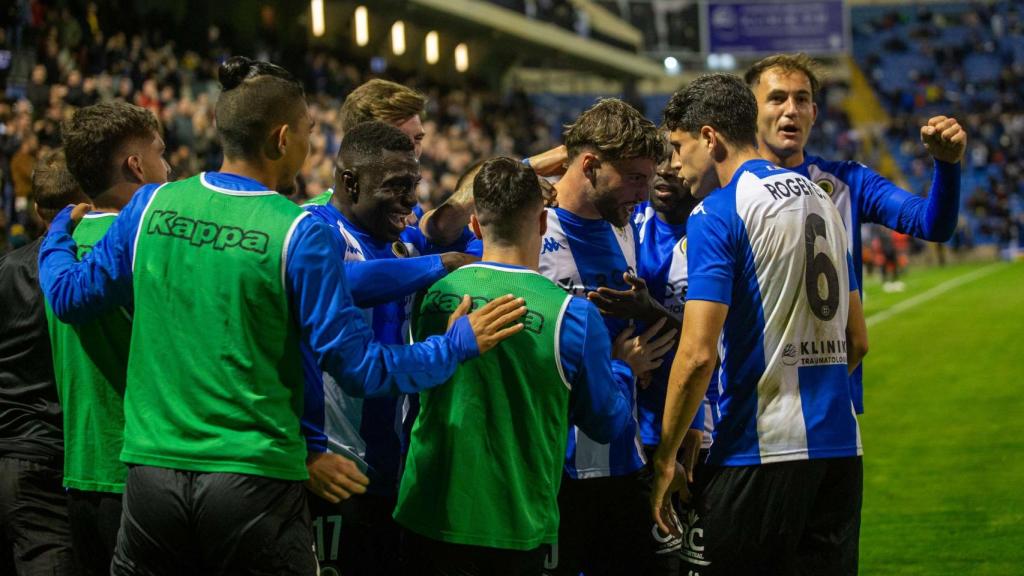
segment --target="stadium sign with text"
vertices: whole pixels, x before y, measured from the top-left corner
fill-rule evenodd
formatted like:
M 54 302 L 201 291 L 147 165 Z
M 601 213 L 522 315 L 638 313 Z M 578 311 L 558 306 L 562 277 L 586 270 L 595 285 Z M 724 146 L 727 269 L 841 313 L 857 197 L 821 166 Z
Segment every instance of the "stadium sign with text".
M 842 0 L 791 1 L 779 2 L 759 2 L 755 0 L 718 1 L 704 3 L 704 20 L 707 29 L 705 50 L 710 53 L 763 54 L 800 51 L 815 54 L 832 54 L 846 51 L 849 47 L 849 20 L 846 6 Z

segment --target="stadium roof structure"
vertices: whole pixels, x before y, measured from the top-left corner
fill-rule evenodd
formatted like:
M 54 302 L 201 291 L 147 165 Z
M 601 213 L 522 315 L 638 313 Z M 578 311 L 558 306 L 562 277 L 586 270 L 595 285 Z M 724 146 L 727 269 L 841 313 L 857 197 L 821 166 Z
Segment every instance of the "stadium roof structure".
M 495 40 L 506 39 L 514 42 L 513 50 L 535 57 L 557 59 L 560 65 L 571 66 L 614 77 L 640 79 L 665 77 L 666 73 L 661 63 L 644 56 L 601 42 L 580 36 L 554 24 L 528 18 L 523 14 L 486 2 L 467 0 L 406 0 L 407 9 L 416 7 L 417 11 L 443 19 L 446 23 L 467 26 L 477 30 L 488 30 Z

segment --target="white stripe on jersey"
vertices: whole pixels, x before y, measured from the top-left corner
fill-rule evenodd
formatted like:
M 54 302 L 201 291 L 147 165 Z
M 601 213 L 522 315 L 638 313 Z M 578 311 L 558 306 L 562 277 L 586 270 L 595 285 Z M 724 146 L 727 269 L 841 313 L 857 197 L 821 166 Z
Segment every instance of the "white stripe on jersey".
M 764 317 L 763 343 L 765 370 L 758 383 L 757 429 L 762 463 L 808 458 L 808 442 L 798 370 L 802 361 L 846 365 L 846 354 L 815 354 L 808 358 L 802 356 L 803 343 L 846 342 L 846 320 L 849 310 L 849 282 L 846 263 L 848 236 L 838 211 L 832 202 L 802 201 L 797 197 L 779 202 L 765 192 L 765 183 L 785 186 L 785 182 L 801 177 L 787 170 L 762 178 L 745 171 L 736 185 L 736 210 L 746 229 L 754 261 Z M 806 220 L 816 214 L 824 223 L 824 234 L 812 237 L 815 251 L 826 254 L 839 273 L 839 298 L 833 320 L 825 322 L 816 318 L 806 295 L 805 276 Z M 787 349 L 798 354 L 796 358 L 786 354 Z
M 567 466 L 572 477 L 580 479 L 597 478 L 630 473 L 642 467 L 645 462 L 638 427 L 632 439 L 616 439 L 608 444 L 601 444 L 589 438 L 584 432 L 573 426 L 570 433 L 574 442 L 570 442 Z M 580 269 L 579 262 L 585 262 L 589 265 L 606 263 L 607 255 L 590 252 L 577 254 L 572 249 L 570 240 L 555 209 L 548 209 L 547 214 L 547 228 L 542 245 L 539 267 L 540 273 L 571 294 L 585 296 L 588 290 L 597 286 L 587 286 Z M 614 238 L 615 245 L 621 253 L 614 256 L 623 258 L 625 266 L 611 265 L 620 276 L 617 280 L 621 283 L 622 267 L 636 273 L 636 247 L 634 229 L 630 226 L 619 228 L 603 223 Z M 636 420 L 636 389 L 632 394 L 632 414 Z M 605 279 L 613 273 L 609 269 L 605 275 Z

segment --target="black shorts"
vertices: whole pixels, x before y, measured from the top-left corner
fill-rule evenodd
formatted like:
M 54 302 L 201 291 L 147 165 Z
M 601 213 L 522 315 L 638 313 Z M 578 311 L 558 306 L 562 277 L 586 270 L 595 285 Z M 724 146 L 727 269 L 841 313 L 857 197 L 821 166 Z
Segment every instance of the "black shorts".
M 122 506 L 122 494 L 68 489 L 68 507 L 74 551 L 84 574 L 88 576 L 105 576 L 109 574 L 121 522 Z
M 112 575 L 180 575 L 251 574 L 313 576 L 317 571 L 305 489 L 302 483 L 241 474 L 192 472 L 145 466 L 133 466 L 129 472 L 124 499 L 123 519 L 111 570 Z
M 694 576 L 750 574 L 852 576 L 857 574 L 860 519 L 863 483 L 862 458 L 853 457 L 796 461 L 754 466 L 730 467 L 706 466 L 706 483 L 695 502 L 698 517 L 689 532 L 698 531 L 696 542 L 703 544 L 703 560 L 690 568 Z
M 540 576 L 544 562 L 545 546 L 523 551 L 448 543 L 422 536 L 409 530 L 403 530 L 403 547 L 404 569 L 402 573 L 406 576 Z
M 588 576 L 615 575 L 674 575 L 678 572 L 680 539 L 673 536 L 661 536 L 650 513 L 651 472 L 645 468 L 631 475 L 581 480 L 563 479 L 558 499 L 560 515 L 559 538 L 545 561 L 545 573 L 554 576 L 577 576 L 582 571 Z
M 392 576 L 400 571 L 400 529 L 392 516 L 396 501 L 395 496 L 385 496 L 367 493 L 355 496 L 336 504 L 332 504 L 312 494 L 308 496 L 314 539 L 321 576 Z
M 74 575 L 79 573 L 73 556 L 66 497 L 62 484 L 62 470 L 41 464 L 18 459 L 0 458 L 0 556 L 0 574 L 15 574 L 27 576 L 44 575 Z

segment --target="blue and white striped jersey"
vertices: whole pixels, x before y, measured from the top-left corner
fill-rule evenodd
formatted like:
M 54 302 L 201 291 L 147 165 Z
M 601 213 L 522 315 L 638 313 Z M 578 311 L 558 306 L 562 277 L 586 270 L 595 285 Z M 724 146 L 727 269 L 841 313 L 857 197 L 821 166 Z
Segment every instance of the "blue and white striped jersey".
M 583 218 L 561 208 L 552 208 L 547 211 L 547 231 L 543 239 L 540 260 L 540 272 L 571 294 L 583 296 L 601 286 L 627 291 L 630 287 L 623 279 L 623 272 L 637 273 L 637 229 L 631 224 L 620 229 L 601 219 L 596 220 Z M 598 444 L 575 426 L 570 427 L 565 468 L 570 477 L 580 479 L 625 475 L 641 469 L 645 462 L 641 443 L 635 423 L 608 444 Z M 628 325 L 626 321 L 605 316 L 604 321 L 612 340 Z M 629 398 L 635 416 L 635 388 Z
M 688 300 L 714 301 L 730 305 L 721 339 L 722 367 L 717 384 L 719 413 L 708 463 L 738 466 L 807 459 L 861 455 L 860 436 L 847 375 L 846 329 L 850 291 L 857 289 L 844 223 L 828 195 L 806 178 L 760 159 L 744 162 L 728 185 L 714 192 L 692 211 L 688 224 Z
M 677 319 L 681 319 L 687 286 L 686 243 L 685 238 L 686 224 L 669 224 L 658 218 L 654 209 L 649 202 L 641 202 L 634 211 L 633 220 L 638 229 L 639 248 L 638 275 L 646 281 L 651 296 L 661 304 Z M 661 367 L 653 373 L 648 386 L 637 391 L 637 412 L 641 439 L 644 445 L 655 446 L 660 443 L 662 420 L 667 389 L 667 384 L 675 352 L 674 348 L 664 357 Z
M 792 170 L 815 182 L 830 196 L 837 207 L 845 225 L 858 286 L 863 286 L 860 227 L 863 222 L 881 224 L 891 229 L 923 239 L 940 242 L 947 240 L 956 227 L 959 207 L 960 165 L 936 161 L 931 191 L 927 199 L 920 197 L 900 188 L 863 164 L 850 161 L 829 161 L 813 155 L 806 155 L 804 162 Z M 859 414 L 864 410 L 863 399 L 862 372 L 860 366 L 850 379 L 854 403 Z
M 402 233 L 400 242 L 390 243 L 377 240 L 348 220 L 332 204 L 305 206 L 312 216 L 327 223 L 340 235 L 345 251 L 346 269 L 353 283 L 370 282 L 382 291 L 379 285 L 382 280 L 391 284 L 388 291 L 398 290 L 403 296 L 360 309 L 368 325 L 373 329 L 374 341 L 384 344 L 406 344 L 411 341 L 409 322 L 412 297 L 417 289 L 425 288 L 445 274 L 439 261 L 432 265 L 427 260 L 414 257 L 440 251 L 429 244 L 417 228 L 410 226 Z M 354 460 L 371 480 L 368 490 L 372 493 L 390 495 L 396 493 L 404 429 L 405 396 L 362 398 L 346 394 L 326 372 L 316 389 L 322 389 L 322 396 L 310 395 L 316 401 L 307 401 L 304 421 L 307 427 L 318 431 L 318 437 L 326 439 L 326 449 Z M 368 262 L 394 259 L 397 267 L 388 271 L 387 278 L 379 278 L 380 272 L 367 276 L 360 274 L 360 268 Z M 460 242 L 447 249 L 464 251 L 467 244 Z M 358 292 L 367 292 L 374 287 L 357 286 Z

